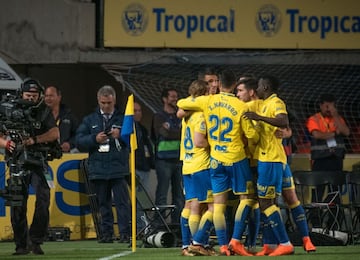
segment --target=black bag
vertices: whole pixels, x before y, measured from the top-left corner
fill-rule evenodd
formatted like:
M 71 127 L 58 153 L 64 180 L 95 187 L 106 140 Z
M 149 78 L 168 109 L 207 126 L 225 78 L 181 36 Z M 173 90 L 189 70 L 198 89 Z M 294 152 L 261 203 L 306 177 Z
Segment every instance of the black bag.
M 343 246 L 347 243 L 337 238 L 330 235 L 321 233 L 313 232 L 309 232 L 309 235 L 312 241 L 315 246 Z M 303 245 L 301 233 L 297 231 L 293 232 L 289 232 L 288 235 L 291 242 L 294 246 L 301 246 Z

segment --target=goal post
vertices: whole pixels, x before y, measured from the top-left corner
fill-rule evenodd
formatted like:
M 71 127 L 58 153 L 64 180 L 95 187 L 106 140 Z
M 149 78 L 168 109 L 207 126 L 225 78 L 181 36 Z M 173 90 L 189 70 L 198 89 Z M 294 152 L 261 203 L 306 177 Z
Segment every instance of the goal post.
M 102 67 L 150 109 L 155 112 L 162 108 L 161 97 L 161 92 L 164 87 L 176 88 L 180 97 L 186 97 L 189 85 L 197 76 L 198 72 L 206 67 L 213 67 L 218 70 L 229 69 L 233 70 L 237 76 L 250 73 L 258 76 L 266 73 L 277 77 L 281 83 L 278 94 L 286 103 L 290 117 L 297 153 L 309 152 L 309 142 L 305 124 L 307 118 L 319 110 L 318 97 L 324 93 L 331 93 L 336 96 L 339 113 L 344 117 L 351 130 L 351 134 L 346 143 L 347 153 L 360 153 L 360 51 L 354 50 L 331 50 L 285 51 L 280 50 L 276 51 L 250 51 L 246 52 L 230 51 L 196 52 L 172 51 L 150 55 L 149 61 L 141 64 L 107 64 Z

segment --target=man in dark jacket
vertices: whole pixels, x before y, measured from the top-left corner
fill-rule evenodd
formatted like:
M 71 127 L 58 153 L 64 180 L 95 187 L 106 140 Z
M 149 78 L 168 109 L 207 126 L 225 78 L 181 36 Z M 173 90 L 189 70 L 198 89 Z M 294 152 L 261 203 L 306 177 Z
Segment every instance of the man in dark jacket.
M 75 146 L 75 138 L 76 132 L 78 125 L 78 121 L 74 114 L 72 113 L 71 109 L 61 102 L 62 100 L 62 95 L 60 89 L 56 86 L 52 85 L 46 87 L 45 92 L 45 97 L 44 102 L 50 107 L 55 120 L 60 132 L 60 144 L 63 152 L 76 152 L 77 150 Z
M 88 176 L 91 183 L 97 196 L 101 218 L 101 230 L 102 236 L 98 242 L 101 243 L 112 243 L 114 234 L 113 226 L 114 220 L 112 209 L 113 201 L 116 207 L 117 220 L 120 236 L 120 242 L 129 242 L 131 213 L 130 202 L 127 181 L 129 174 L 129 150 L 120 140 L 120 130 L 123 120 L 123 116 L 115 109 L 116 97 L 115 90 L 110 86 L 104 86 L 99 89 L 97 94 L 98 106 L 95 112 L 85 117 L 77 130 L 76 139 L 76 144 L 80 151 L 86 151 L 89 153 L 88 164 Z
M 139 103 L 134 102 L 134 118 L 136 131 L 137 141 L 137 148 L 135 152 L 135 158 L 136 162 L 135 164 L 136 170 L 136 174 L 142 183 L 145 188 L 149 191 L 149 179 L 150 171 L 154 166 L 154 158 L 153 145 L 150 139 L 148 131 L 145 126 L 141 123 L 142 115 L 142 109 Z
M 163 104 L 163 109 L 160 111 L 154 114 L 152 122 L 152 135 L 155 145 L 155 164 L 157 179 L 156 197 L 155 204 L 158 205 L 167 205 L 167 200 L 169 188 L 171 187 L 172 199 L 171 204 L 175 205 L 176 209 L 171 213 L 171 220 L 172 224 L 179 224 L 181 213 L 184 206 L 184 197 L 182 185 L 182 174 L 181 163 L 179 159 L 180 153 L 181 120 L 176 116 L 177 108 L 176 103 L 178 99 L 178 94 L 176 90 L 171 88 L 164 88 L 161 94 L 161 100 Z

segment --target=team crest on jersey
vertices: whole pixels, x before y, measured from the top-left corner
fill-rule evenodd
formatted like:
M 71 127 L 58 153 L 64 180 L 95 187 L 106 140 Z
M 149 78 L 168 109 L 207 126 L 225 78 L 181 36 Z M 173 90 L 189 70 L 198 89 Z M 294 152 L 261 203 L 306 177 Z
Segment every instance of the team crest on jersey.
M 275 195 L 275 187 L 273 186 L 269 186 L 266 191 L 266 193 L 265 197 L 268 198 L 273 198 Z
M 122 17 L 122 24 L 125 31 L 129 34 L 133 36 L 138 36 L 142 34 L 145 30 L 147 26 L 148 22 L 148 16 L 147 12 L 143 6 L 139 4 L 132 4 L 128 6 L 127 6 L 124 11 Z
M 281 14 L 278 8 L 273 5 L 265 5 L 260 8 L 256 14 L 256 20 L 255 18 L 256 26 L 257 30 L 262 34 L 267 37 L 271 37 L 275 35 L 280 29 L 281 25 Z
M 210 162 L 210 168 L 215 169 L 218 167 L 218 161 L 213 159 L 211 159 Z
M 206 123 L 205 122 L 201 122 L 200 125 L 200 130 L 205 131 L 206 129 Z

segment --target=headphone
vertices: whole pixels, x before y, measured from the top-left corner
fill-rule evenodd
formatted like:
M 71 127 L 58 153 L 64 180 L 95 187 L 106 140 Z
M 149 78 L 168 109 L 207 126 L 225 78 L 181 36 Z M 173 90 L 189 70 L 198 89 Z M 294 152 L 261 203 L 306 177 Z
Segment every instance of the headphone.
M 41 98 L 44 95 L 45 91 L 44 87 L 36 80 L 31 78 L 25 78 L 21 84 L 21 86 L 20 90 L 21 94 L 28 91 L 33 92 L 29 90 L 32 88 L 35 88 L 40 95 Z

